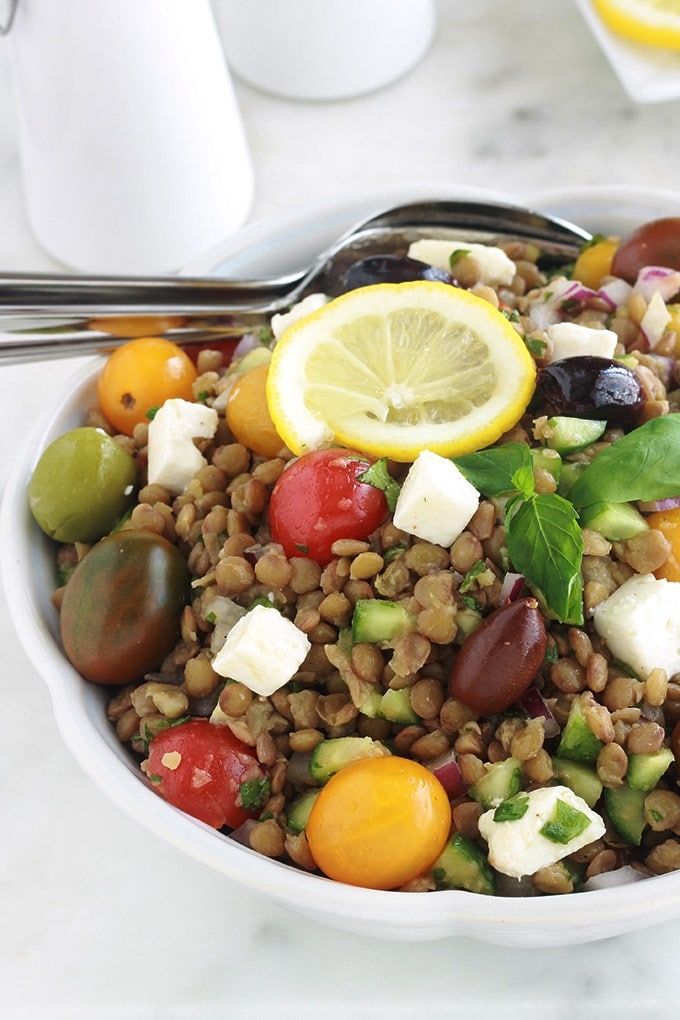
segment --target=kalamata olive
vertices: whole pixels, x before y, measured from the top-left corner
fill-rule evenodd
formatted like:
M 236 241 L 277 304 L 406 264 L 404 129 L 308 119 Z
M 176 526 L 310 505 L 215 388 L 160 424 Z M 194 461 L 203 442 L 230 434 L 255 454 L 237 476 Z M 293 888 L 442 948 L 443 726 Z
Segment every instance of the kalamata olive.
M 493 611 L 464 642 L 454 661 L 450 678 L 451 695 L 482 715 L 491 715 L 506 711 L 532 683 L 544 660 L 547 644 L 545 624 L 535 599 L 527 597 L 505 605 Z
M 641 267 L 649 266 L 660 266 L 680 270 L 680 217 L 666 217 L 646 223 L 634 231 L 620 243 L 612 261 L 611 273 L 634 284 Z
M 419 280 L 430 280 L 452 284 L 455 280 L 448 272 L 416 259 L 405 256 L 387 254 L 367 257 L 356 262 L 349 268 L 344 279 L 344 289 L 351 290 L 366 286 L 383 283 L 398 283 Z
M 555 410 L 558 415 L 605 420 L 611 424 L 627 425 L 633 422 L 644 401 L 643 390 L 635 373 L 618 361 L 594 356 L 576 356 L 559 360 L 539 370 L 537 377 L 537 389 L 542 396 Z

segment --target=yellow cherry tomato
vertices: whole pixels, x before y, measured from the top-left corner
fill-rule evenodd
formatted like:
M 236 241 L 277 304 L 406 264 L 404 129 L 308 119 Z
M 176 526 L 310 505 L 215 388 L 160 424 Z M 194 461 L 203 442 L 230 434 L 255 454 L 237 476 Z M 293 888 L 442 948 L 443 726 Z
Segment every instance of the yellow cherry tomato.
M 332 879 L 356 886 L 386 890 L 398 888 L 427 871 L 441 853 L 449 836 L 451 824 L 451 807 L 445 790 L 433 773 L 420 763 L 396 756 L 356 760 L 336 773 L 321 790 L 314 804 L 306 828 L 306 833 L 312 855 L 321 871 Z
M 269 412 L 266 396 L 266 383 L 269 367 L 268 362 L 250 369 L 240 376 L 230 391 L 226 408 L 226 420 L 231 431 L 238 442 L 267 458 L 274 458 L 282 451 L 285 445 L 276 430 Z
M 668 558 L 654 573 L 657 578 L 673 581 L 680 581 L 680 507 L 657 511 L 647 516 L 647 522 L 649 526 L 661 531 L 670 544 L 671 548 Z
M 617 241 L 609 239 L 605 239 L 590 245 L 582 250 L 575 261 L 572 277 L 591 289 L 597 289 L 601 284 L 604 277 L 610 274 L 612 263 L 617 247 Z
M 154 316 L 152 321 L 148 315 L 111 316 L 104 318 L 96 318 L 89 320 L 87 325 L 89 329 L 109 334 L 120 338 L 129 339 L 148 336 L 150 331 L 161 333 L 181 327 L 186 320 L 182 317 L 176 316 Z
M 186 353 L 174 343 L 161 338 L 136 338 L 116 349 L 107 361 L 98 379 L 97 389 L 100 406 L 107 419 L 121 434 L 132 435 L 135 425 L 146 420 L 147 411 L 163 404 L 165 400 L 172 398 L 193 400 L 193 384 L 197 375 L 196 367 Z

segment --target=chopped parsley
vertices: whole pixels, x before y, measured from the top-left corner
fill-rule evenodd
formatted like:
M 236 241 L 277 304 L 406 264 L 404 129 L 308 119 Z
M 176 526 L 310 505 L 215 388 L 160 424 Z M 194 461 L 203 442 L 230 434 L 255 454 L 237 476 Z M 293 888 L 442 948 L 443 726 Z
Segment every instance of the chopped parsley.
M 264 806 L 270 795 L 271 789 L 270 781 L 266 778 L 255 778 L 257 779 L 248 780 L 240 784 L 239 789 L 239 799 L 243 808 L 248 811 L 255 811 Z

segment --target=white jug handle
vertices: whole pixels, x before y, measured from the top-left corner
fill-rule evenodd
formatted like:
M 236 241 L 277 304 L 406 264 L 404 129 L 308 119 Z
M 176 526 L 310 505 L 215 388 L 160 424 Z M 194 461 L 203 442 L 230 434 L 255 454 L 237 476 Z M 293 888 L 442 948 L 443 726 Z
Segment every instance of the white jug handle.
M 8 8 L 4 22 L 0 22 L 0 35 L 7 35 L 11 28 L 18 6 L 19 0 L 9 0 Z

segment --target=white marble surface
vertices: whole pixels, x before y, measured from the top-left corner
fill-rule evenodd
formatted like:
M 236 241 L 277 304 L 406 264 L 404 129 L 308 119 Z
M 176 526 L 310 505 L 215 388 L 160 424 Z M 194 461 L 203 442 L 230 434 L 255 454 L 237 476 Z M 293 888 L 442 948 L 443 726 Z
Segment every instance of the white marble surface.
M 138 828 L 101 796 L 61 741 L 46 690 L 8 623 L 4 594 L 0 596 L 1 695 L 0 700 L 0 1018 L 207 1020 L 218 1017 L 451 1017 L 491 1009 L 502 1018 L 647 1015 L 661 1018 L 677 1015 L 676 960 L 680 921 L 604 942 L 565 949 L 522 951 L 455 939 L 411 945 L 353 937 L 304 921 L 209 873 Z M 433 48 L 412 74 L 380 92 L 351 101 L 328 104 L 293 103 L 237 86 L 256 168 L 255 219 L 364 186 L 390 186 L 419 178 L 523 192 L 564 185 L 608 183 L 674 187 L 680 162 L 679 102 L 638 106 L 628 98 L 574 6 L 562 1 L 500 0 L 439 0 L 439 27 Z M 0 39 L 0 268 L 42 269 L 53 265 L 32 237 L 25 218 L 5 43 Z M 5 366 L 0 377 L 0 470 L 5 478 L 23 425 L 66 384 L 74 362 L 32 368 Z

